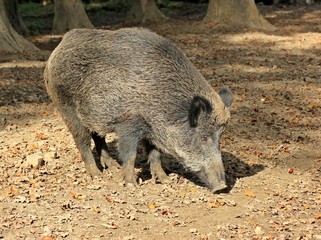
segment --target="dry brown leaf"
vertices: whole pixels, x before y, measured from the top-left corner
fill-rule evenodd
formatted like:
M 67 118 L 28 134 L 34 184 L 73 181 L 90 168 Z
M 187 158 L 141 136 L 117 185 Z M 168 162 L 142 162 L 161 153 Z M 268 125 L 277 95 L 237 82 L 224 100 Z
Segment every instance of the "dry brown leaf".
M 39 133 L 37 133 L 36 136 L 37 139 L 44 140 L 46 140 L 50 137 L 43 135 L 45 134 Z
M 251 197 L 253 197 L 254 199 L 255 196 L 253 191 L 249 189 L 248 189 L 244 190 L 244 191 L 246 195 L 246 196 Z
M 37 196 L 36 198 L 35 194 L 30 194 L 29 197 L 31 202 L 36 202 L 37 200 Z
M 38 145 L 34 143 L 30 145 L 28 145 L 27 149 L 28 151 L 32 151 L 38 149 Z
M 38 182 L 37 181 L 36 179 L 30 179 L 29 182 L 30 184 L 34 184 Z
M 4 170 L 3 175 L 4 178 L 9 178 L 9 176 L 10 176 L 6 170 Z
M 56 237 L 52 236 L 44 236 L 40 239 L 43 240 L 56 240 Z
M 185 197 L 185 193 L 183 191 L 179 191 L 179 196 L 180 198 L 184 198 Z
M 315 216 L 314 218 L 318 220 L 319 219 L 321 219 L 321 213 L 320 213 L 316 215 Z
M 172 211 L 168 210 L 164 210 L 160 213 L 163 215 L 167 215 L 172 214 Z
M 48 116 L 51 115 L 47 112 L 42 112 L 41 115 L 44 116 Z
M 74 199 L 81 200 L 85 198 L 85 196 L 81 194 L 74 191 L 70 191 L 71 197 Z
M 49 145 L 47 144 L 43 144 L 45 145 L 41 146 L 41 150 L 43 151 L 47 151 L 49 149 Z
M 311 103 L 306 106 L 310 109 L 316 109 L 319 107 L 315 104 Z
M 11 196 L 15 196 L 19 194 L 19 190 L 12 186 L 11 187 L 3 192 L 4 195 Z
M 214 200 L 216 201 L 212 201 L 208 202 L 209 206 L 212 208 L 217 208 L 221 206 L 224 206 L 226 203 L 224 201 Z
M 117 229 L 119 227 L 114 223 L 112 223 L 111 226 L 112 229 Z
M 288 209 L 286 205 L 282 204 L 279 204 L 278 207 L 280 210 L 282 209 L 286 209 L 284 210 Z
M 93 207 L 92 210 L 97 213 L 100 213 L 101 211 L 99 206 L 95 207 Z
M 149 204 L 148 208 L 149 207 L 151 209 L 155 209 L 156 207 L 153 203 Z

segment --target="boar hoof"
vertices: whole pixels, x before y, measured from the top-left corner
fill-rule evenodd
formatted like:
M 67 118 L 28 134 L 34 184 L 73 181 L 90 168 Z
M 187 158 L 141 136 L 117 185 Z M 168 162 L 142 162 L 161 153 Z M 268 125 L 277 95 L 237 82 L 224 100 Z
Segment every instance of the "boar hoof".
M 129 187 L 136 187 L 137 185 L 136 176 L 134 172 L 135 171 L 130 170 L 125 167 L 123 170 L 123 180 L 124 186 Z
M 108 169 L 106 168 L 111 168 L 113 164 L 113 158 L 112 158 L 109 156 L 102 155 L 100 159 L 101 164 L 103 168 Z
M 135 178 L 132 178 L 128 179 L 125 177 L 124 176 L 123 184 L 124 186 L 129 188 L 133 188 L 137 187 L 137 182 Z
M 162 184 L 166 183 L 170 183 L 170 180 L 162 168 L 160 164 L 151 164 L 151 171 L 152 179 L 153 179 L 155 183 L 162 183 Z
M 87 164 L 86 166 L 86 170 L 88 174 L 92 177 L 97 176 L 101 176 L 102 174 L 102 172 L 98 169 L 96 165 L 92 164 Z
M 214 188 L 212 188 L 212 192 L 216 194 L 222 193 L 226 191 L 227 187 L 228 186 L 224 184 L 220 184 L 222 185 L 217 186 Z

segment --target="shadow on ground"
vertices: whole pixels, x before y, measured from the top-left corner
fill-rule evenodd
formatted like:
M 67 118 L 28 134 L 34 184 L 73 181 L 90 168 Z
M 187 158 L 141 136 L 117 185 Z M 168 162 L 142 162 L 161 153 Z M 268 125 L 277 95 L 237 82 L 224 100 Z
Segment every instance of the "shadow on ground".
M 235 184 L 237 179 L 240 178 L 252 176 L 263 170 L 265 166 L 261 164 L 256 164 L 250 165 L 244 162 L 232 154 L 227 152 L 222 152 L 222 158 L 225 170 L 226 181 L 228 188 L 222 192 L 227 193 L 231 191 Z M 162 160 L 162 164 L 167 173 L 176 173 L 181 176 L 191 181 L 197 185 L 205 187 L 204 185 L 197 176 L 193 173 L 184 168 L 185 167 L 170 156 L 163 156 Z M 147 168 L 146 171 L 150 171 Z
M 245 177 L 249 177 L 254 175 L 263 170 L 264 170 L 265 166 L 261 164 L 254 164 L 250 165 L 244 162 L 232 154 L 227 152 L 222 152 L 222 158 L 225 170 L 226 180 L 228 188 L 221 193 L 227 193 L 231 191 L 236 183 L 237 179 Z M 179 181 L 181 177 L 185 178 L 199 186 L 205 187 L 204 185 L 196 175 L 196 174 L 185 169 L 183 165 L 172 157 L 166 154 L 162 154 L 161 159 L 163 168 L 167 174 L 174 173 L 178 174 L 180 177 L 176 180 Z M 142 147 L 139 147 L 135 167 L 141 169 L 138 176 L 143 182 L 151 179 L 152 177 L 146 153 Z M 111 156 L 116 160 L 118 164 L 122 164 L 119 158 L 115 141 L 108 144 L 109 151 Z M 97 155 L 94 148 L 93 152 L 95 156 L 96 161 L 98 168 L 102 171 L 104 170 L 100 163 Z

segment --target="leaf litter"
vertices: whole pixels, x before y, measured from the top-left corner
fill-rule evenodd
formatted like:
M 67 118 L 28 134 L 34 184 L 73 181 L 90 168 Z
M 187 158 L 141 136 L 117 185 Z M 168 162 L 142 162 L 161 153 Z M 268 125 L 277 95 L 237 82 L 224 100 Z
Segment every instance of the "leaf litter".
M 86 175 L 84 167 L 71 137 L 54 107 L 48 100 L 44 87 L 41 68 L 31 68 L 0 69 L 0 137 L 0 239 L 41 239 L 45 240 L 64 239 L 284 239 L 321 239 L 321 179 L 320 121 L 321 35 L 315 29 L 321 22 L 319 4 L 308 8 L 288 6 L 289 11 L 273 7 L 261 7 L 262 13 L 281 30 L 273 34 L 254 31 L 236 32 L 209 29 L 197 23 L 178 20 L 146 26 L 173 40 L 186 54 L 216 90 L 223 85 L 229 86 L 235 94 L 231 121 L 222 139 L 222 152 L 229 188 L 227 193 L 213 194 L 193 180 L 189 175 L 182 175 L 178 166 L 164 160 L 165 167 L 174 171 L 169 176 L 170 184 L 156 184 L 140 170 L 141 185 L 134 189 L 128 189 L 120 185 L 121 172 L 118 167 L 104 173 L 101 179 L 92 179 Z M 107 136 L 109 144 L 118 140 L 114 136 Z M 310 20 L 313 24 L 307 23 L 301 19 Z M 44 57 L 40 56 L 39 60 L 44 61 Z

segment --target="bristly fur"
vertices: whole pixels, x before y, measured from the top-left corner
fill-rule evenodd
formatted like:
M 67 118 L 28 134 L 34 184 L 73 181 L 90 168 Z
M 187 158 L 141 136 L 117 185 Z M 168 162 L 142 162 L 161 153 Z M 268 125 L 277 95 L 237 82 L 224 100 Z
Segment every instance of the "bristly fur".
M 226 123 L 230 115 L 229 109 L 231 96 L 230 91 L 224 90 L 222 99 L 189 60 L 182 51 L 170 41 L 146 29 L 138 28 L 126 28 L 114 31 L 91 29 L 76 29 L 67 33 L 57 48 L 53 51 L 46 65 L 44 76 L 47 90 L 52 100 L 60 111 L 66 124 L 74 138 L 88 171 L 97 172 L 90 148 L 91 138 L 93 137 L 100 156 L 108 158 L 108 150 L 104 141 L 104 136 L 109 132 L 116 132 L 119 138 L 118 145 L 119 155 L 124 164 L 128 176 L 133 174 L 134 163 L 138 142 L 142 139 L 146 139 L 158 150 L 170 154 L 192 171 L 198 172 L 205 168 L 206 176 L 214 174 L 217 178 L 208 182 L 211 187 L 224 185 L 218 181 L 225 182 L 222 162 L 219 150 L 219 137 L 215 137 L 220 130 L 216 126 Z M 207 113 L 204 119 L 202 113 Z M 154 158 L 159 155 L 154 152 Z

